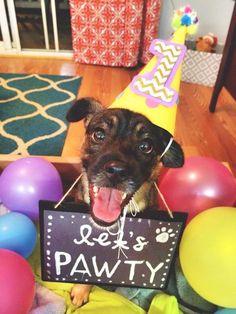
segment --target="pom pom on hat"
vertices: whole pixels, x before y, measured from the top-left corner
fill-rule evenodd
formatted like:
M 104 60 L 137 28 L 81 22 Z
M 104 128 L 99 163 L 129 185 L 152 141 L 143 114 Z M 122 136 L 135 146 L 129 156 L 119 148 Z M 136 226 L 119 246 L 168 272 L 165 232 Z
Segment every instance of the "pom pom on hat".
M 192 35 L 196 33 L 197 32 L 198 24 L 198 18 L 196 12 L 192 10 L 193 9 L 189 6 L 185 6 L 187 7 L 183 7 L 175 11 L 174 14 L 172 21 L 172 26 L 176 31 L 179 27 L 184 26 L 186 26 L 187 30 L 187 35 Z

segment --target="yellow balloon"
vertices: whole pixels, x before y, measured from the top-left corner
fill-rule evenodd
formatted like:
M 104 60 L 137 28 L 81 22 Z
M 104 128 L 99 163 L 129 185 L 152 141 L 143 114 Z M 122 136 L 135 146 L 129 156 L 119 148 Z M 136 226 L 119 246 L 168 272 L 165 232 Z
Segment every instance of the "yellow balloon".
M 220 306 L 227 308 L 236 308 L 236 208 L 230 207 L 217 207 L 202 212 L 198 215 L 189 223 L 184 231 L 180 246 L 180 261 L 183 272 L 188 282 L 195 291 L 206 300 Z

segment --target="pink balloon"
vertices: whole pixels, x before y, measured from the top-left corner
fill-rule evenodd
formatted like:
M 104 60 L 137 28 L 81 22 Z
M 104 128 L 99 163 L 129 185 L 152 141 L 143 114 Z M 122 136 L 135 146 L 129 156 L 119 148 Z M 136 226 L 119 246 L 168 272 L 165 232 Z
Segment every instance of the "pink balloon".
M 45 159 L 37 157 L 25 157 L 17 160 L 9 164 L 3 171 L 0 177 L 0 197 L 4 205 L 10 210 L 22 213 L 35 221 L 39 215 L 39 200 L 46 200 L 57 201 L 61 199 L 63 195 L 63 189 L 61 179 L 59 173 L 53 165 Z
M 195 216 L 202 211 L 213 207 L 224 206 L 234 206 L 236 199 L 236 182 L 230 171 L 220 162 L 214 159 L 206 157 L 191 157 L 186 158 L 184 166 L 182 168 L 172 169 L 164 169 L 159 180 L 159 188 L 164 197 L 166 202 L 172 211 L 188 212 L 188 222 Z M 165 207 L 160 198 L 159 200 L 160 207 L 164 209 Z
M 30 266 L 26 260 L 15 252 L 4 249 L 0 249 L 0 314 L 13 313 L 24 314 L 28 313 L 32 305 L 34 297 L 35 291 L 35 285 L 34 276 Z

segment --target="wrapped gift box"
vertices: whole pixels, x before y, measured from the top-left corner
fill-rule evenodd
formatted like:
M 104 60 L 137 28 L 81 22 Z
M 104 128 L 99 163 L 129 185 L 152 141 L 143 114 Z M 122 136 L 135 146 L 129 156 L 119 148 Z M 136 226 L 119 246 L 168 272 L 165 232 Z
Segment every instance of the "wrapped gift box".
M 158 32 L 159 21 L 160 19 L 161 1 L 153 0 L 146 0 L 145 3 L 143 15 L 143 23 L 142 28 L 143 32 L 141 38 L 141 44 L 140 46 L 141 48 L 139 60 L 140 62 L 146 64 L 151 59 L 153 55 L 149 52 L 150 45 L 153 39 L 157 38 Z
M 160 10 L 160 0 L 149 0 L 145 1 L 135 0 L 76 0 L 70 0 L 71 21 L 74 56 L 76 62 L 90 64 L 131 67 L 136 65 L 140 61 L 144 63 L 148 62 L 151 56 L 148 51 L 152 39 L 157 36 L 158 25 Z

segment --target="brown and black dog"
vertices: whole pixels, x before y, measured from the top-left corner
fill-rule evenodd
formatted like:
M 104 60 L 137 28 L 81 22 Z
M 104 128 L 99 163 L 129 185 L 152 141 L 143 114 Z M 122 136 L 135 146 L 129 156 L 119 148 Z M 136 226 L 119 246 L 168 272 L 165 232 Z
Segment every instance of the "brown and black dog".
M 166 148 L 172 137 L 170 133 L 163 129 L 153 124 L 144 116 L 126 109 L 105 109 L 99 102 L 92 98 L 82 98 L 75 102 L 67 114 L 67 121 L 73 122 L 85 119 L 86 133 L 81 152 L 81 158 L 83 169 L 83 175 L 79 189 L 78 198 L 90 204 L 91 212 L 92 217 L 96 223 L 104 226 L 108 226 L 114 224 L 118 220 L 122 213 L 124 208 L 128 205 L 128 211 L 135 210 L 140 211 L 157 203 L 153 182 L 157 180 L 158 175 L 161 162 L 164 167 L 181 167 L 184 162 L 184 157 L 183 152 L 180 146 L 177 142 L 173 141 L 165 153 Z M 91 286 L 85 285 L 75 285 L 71 294 L 73 299 L 73 303 L 80 306 L 87 301 Z

